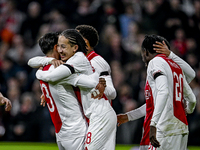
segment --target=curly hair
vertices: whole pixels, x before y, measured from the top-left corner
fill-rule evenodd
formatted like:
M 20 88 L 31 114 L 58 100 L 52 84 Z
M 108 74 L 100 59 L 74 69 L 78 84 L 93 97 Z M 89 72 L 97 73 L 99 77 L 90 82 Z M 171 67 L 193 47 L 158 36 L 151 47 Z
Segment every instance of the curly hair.
M 80 32 L 83 37 L 89 41 L 90 46 L 94 48 L 98 43 L 99 41 L 99 36 L 97 30 L 93 27 L 89 25 L 78 25 L 75 29 Z
M 161 42 L 164 41 L 168 47 L 168 49 L 170 49 L 170 45 L 168 41 L 163 37 L 158 35 L 153 35 L 155 34 L 151 35 L 146 35 L 144 40 L 142 44 L 142 50 L 146 50 L 153 54 L 154 53 L 156 53 L 156 51 L 152 49 L 154 48 L 153 45 L 154 43 L 155 45 L 156 41 L 163 43 Z

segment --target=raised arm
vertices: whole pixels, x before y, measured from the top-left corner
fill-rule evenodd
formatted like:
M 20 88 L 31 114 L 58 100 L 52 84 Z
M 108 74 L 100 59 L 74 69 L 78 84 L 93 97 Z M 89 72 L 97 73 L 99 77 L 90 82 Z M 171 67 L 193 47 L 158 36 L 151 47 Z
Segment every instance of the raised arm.
M 163 40 L 163 43 L 157 42 L 155 43 L 157 44 L 153 44 L 154 48 L 154 49 L 157 53 L 161 53 L 164 54 L 171 59 L 177 63 L 182 69 L 185 75 L 186 79 L 187 82 L 189 83 L 193 80 L 195 76 L 195 72 L 187 62 L 186 62 L 182 59 L 176 55 L 171 51 L 168 48 L 165 42 Z

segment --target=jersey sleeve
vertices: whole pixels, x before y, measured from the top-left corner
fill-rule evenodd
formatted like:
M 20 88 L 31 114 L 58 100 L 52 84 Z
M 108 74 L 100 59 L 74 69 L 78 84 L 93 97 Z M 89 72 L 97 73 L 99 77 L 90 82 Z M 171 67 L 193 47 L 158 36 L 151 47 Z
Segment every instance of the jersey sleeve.
M 98 56 L 96 57 L 94 57 L 91 61 L 92 66 L 94 67 L 95 71 L 101 72 L 100 77 L 100 78 L 104 78 L 106 81 L 106 87 L 104 93 L 109 100 L 111 100 L 115 99 L 117 94 L 113 84 L 111 74 L 111 70 L 109 65 L 102 57 Z
M 183 78 L 183 93 L 184 91 L 183 95 L 184 93 L 184 98 L 186 101 L 186 107 L 187 105 L 186 110 L 189 115 L 190 114 L 194 111 L 196 104 L 196 96 L 194 94 L 192 90 L 188 84 L 185 78 Z
M 185 75 L 187 83 L 188 82 L 189 83 L 193 80 L 195 76 L 195 72 L 191 67 L 189 64 L 179 57 L 172 52 L 171 52 L 169 56 L 168 57 L 178 64 L 182 69 Z
M 150 77 L 151 75 L 153 79 L 154 78 L 156 88 L 157 92 L 156 96 L 155 94 L 154 106 L 154 110 L 150 125 L 155 127 L 158 122 L 166 104 L 168 96 L 169 90 L 167 77 L 164 68 L 164 64 L 161 60 L 161 58 L 156 58 L 150 63 L 150 67 L 149 71 L 150 73 Z
M 76 81 L 75 86 L 78 86 L 86 88 L 95 88 L 98 83 L 99 74 L 96 72 L 90 75 L 86 75 L 82 74 L 78 76 Z
M 36 75 L 37 79 L 47 82 L 55 82 L 65 78 L 74 73 L 73 71 L 73 67 L 69 67 L 69 65 L 66 65 L 65 64 L 58 66 L 58 67 L 51 71 L 46 71 L 38 70 L 36 73 Z
M 130 121 L 133 121 L 145 116 L 146 114 L 146 104 L 145 104 L 140 107 L 134 110 L 130 111 L 126 113 L 128 117 L 129 122 Z
M 51 61 L 55 58 L 48 57 L 39 56 L 31 58 L 28 62 L 28 65 L 33 68 L 39 68 L 39 67 L 47 65 L 51 63 Z

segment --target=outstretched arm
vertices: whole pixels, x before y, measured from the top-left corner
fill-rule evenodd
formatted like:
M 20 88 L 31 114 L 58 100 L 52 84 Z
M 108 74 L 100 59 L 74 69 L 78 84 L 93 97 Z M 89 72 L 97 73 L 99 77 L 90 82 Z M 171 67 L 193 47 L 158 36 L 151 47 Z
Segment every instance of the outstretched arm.
M 124 114 L 121 114 L 117 115 L 117 119 L 118 125 L 119 127 L 120 125 L 129 121 L 133 121 L 145 116 L 146 114 L 146 104 L 145 104 L 140 107 L 134 110 L 128 112 Z
M 65 63 L 60 60 L 54 59 L 56 58 L 48 57 L 39 56 L 31 58 L 28 62 L 28 65 L 33 68 L 37 68 L 50 64 L 54 65 L 55 68 L 62 64 L 63 64 Z
M 51 64 L 51 62 L 54 58 L 51 57 L 38 56 L 34 57 L 30 59 L 29 58 L 28 65 L 33 68 L 38 68 L 42 66 L 44 66 L 50 64 Z

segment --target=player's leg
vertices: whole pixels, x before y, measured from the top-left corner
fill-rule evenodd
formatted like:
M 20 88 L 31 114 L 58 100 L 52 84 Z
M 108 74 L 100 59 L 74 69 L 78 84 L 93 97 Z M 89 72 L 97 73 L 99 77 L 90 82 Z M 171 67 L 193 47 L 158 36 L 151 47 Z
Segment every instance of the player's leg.
M 188 136 L 188 134 L 184 134 L 183 136 L 182 134 L 182 138 L 180 146 L 181 146 L 180 149 L 183 150 L 187 150 Z
M 59 150 L 64 150 L 66 149 L 62 146 L 61 141 L 57 141 L 57 143 Z
M 115 145 L 116 141 L 116 134 L 117 126 L 116 125 L 117 121 L 117 117 L 113 117 L 113 113 L 112 112 L 111 116 L 113 120 L 111 123 L 112 124 L 107 124 L 107 126 L 111 126 L 114 128 L 107 129 L 110 131 L 108 132 L 104 131 L 108 134 L 107 135 L 108 138 L 105 144 L 105 149 L 108 150 L 114 150 L 115 148 L 116 143 Z M 105 127 L 108 128 L 109 128 L 110 127 Z
M 90 123 L 86 137 L 85 144 L 85 150 L 113 150 L 115 149 L 115 145 L 116 127 L 117 121 L 116 114 L 113 109 L 112 111 L 107 112 L 104 116 L 92 115 L 90 119 Z M 108 146 L 107 142 L 110 138 L 110 142 L 109 149 L 106 148 L 106 146 Z
M 84 149 L 84 145 L 85 137 L 80 137 L 72 140 L 68 140 L 60 142 L 58 148 L 59 146 L 59 150 L 83 150 Z

